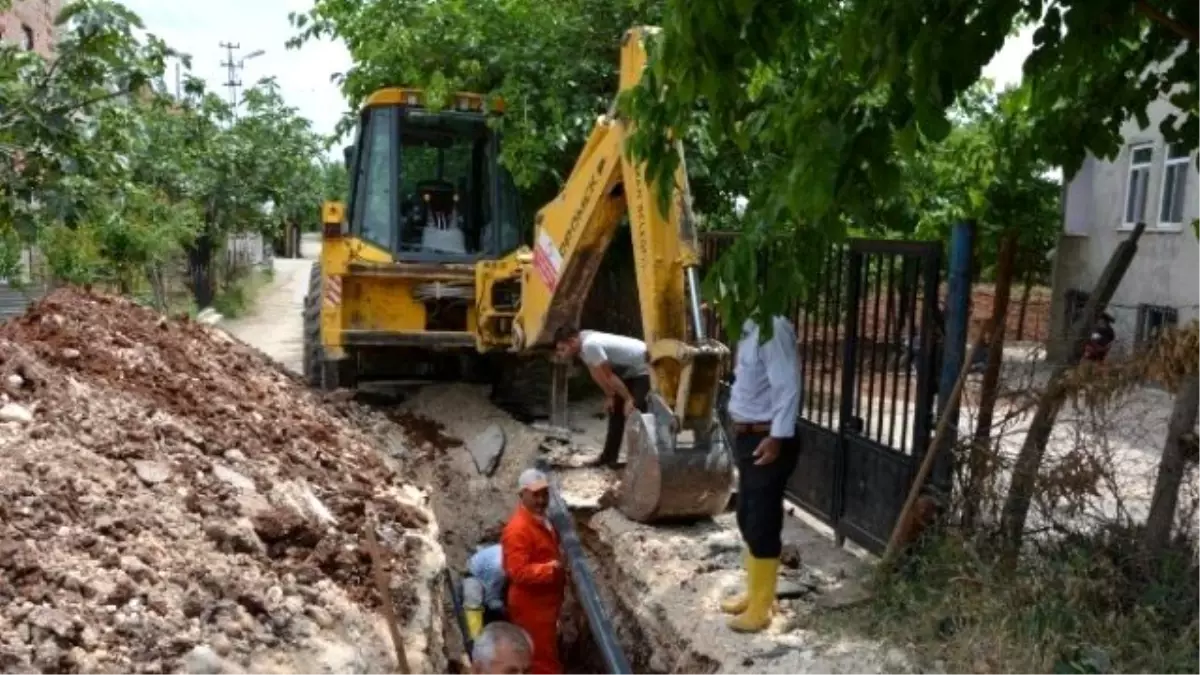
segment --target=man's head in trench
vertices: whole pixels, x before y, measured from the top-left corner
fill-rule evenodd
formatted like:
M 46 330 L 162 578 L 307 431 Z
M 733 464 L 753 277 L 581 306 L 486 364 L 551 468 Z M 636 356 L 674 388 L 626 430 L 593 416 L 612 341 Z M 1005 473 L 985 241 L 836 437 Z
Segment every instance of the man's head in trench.
M 524 471 L 519 478 L 519 497 L 522 505 L 527 509 L 535 514 L 540 516 L 545 514 L 549 501 L 549 484 L 546 476 L 542 471 L 530 468 Z
M 528 673 L 531 667 L 532 653 L 532 641 L 527 633 L 516 625 L 505 622 L 493 622 L 485 627 L 475 642 L 472 652 L 472 673 L 515 674 Z

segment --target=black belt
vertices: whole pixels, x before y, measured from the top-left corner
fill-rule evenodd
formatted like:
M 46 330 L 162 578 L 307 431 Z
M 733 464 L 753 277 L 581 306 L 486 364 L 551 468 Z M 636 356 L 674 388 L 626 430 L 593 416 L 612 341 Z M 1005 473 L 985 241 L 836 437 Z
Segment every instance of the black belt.
M 769 434 L 771 427 L 771 423 L 763 422 L 734 422 L 733 427 L 736 434 Z

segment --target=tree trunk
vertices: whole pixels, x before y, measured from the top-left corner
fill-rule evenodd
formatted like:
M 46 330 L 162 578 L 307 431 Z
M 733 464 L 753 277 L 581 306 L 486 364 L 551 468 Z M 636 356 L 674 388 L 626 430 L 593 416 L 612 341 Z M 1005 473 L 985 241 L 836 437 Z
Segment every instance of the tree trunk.
M 1013 469 L 1011 484 L 1003 507 L 1000 525 L 1002 542 L 1001 564 L 1007 571 L 1015 568 L 1020 552 L 1024 528 L 1036 486 L 1038 474 L 1055 421 L 1067 395 L 1067 373 L 1080 361 L 1085 343 L 1093 328 L 1097 318 L 1107 305 L 1129 266 L 1137 249 L 1137 243 L 1145 229 L 1145 223 L 1139 223 L 1125 240 L 1115 250 L 1102 273 L 1081 314 L 1068 333 L 1068 350 L 1064 364 L 1054 368 L 1047 389 L 1040 400 Z
M 1017 342 L 1023 340 L 1025 336 L 1025 324 L 1028 306 L 1030 299 L 1034 273 L 1034 267 L 1031 260 L 1024 274 L 1024 285 L 1020 304 L 1016 337 Z
M 211 306 L 214 296 L 214 291 L 212 274 L 213 256 L 213 239 L 211 234 L 206 231 L 200 234 L 188 248 L 188 263 L 193 295 L 198 309 L 203 309 Z
M 168 311 L 168 307 L 167 292 L 161 263 L 154 263 L 146 267 L 146 273 L 147 279 L 151 288 L 155 309 L 164 313 Z
M 1018 240 L 1016 231 L 1010 229 L 1002 239 L 997 268 L 988 358 L 981 385 L 978 419 L 968 461 L 968 482 L 964 495 L 963 527 L 968 530 L 973 529 L 979 509 L 987 458 L 991 445 L 991 432 L 1002 364 L 1008 311 Z
M 1143 538 L 1143 550 L 1148 561 L 1154 560 L 1168 543 L 1174 521 L 1180 488 L 1188 459 L 1187 447 L 1196 439 L 1187 437 L 1194 434 L 1200 403 L 1200 377 L 1194 375 L 1189 378 L 1176 396 L 1160 463 L 1152 502 Z

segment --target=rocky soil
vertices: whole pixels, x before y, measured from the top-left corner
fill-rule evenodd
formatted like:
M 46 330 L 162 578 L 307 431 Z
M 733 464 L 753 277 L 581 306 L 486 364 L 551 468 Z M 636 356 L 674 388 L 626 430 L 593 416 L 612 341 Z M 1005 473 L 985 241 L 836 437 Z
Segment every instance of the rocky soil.
M 369 559 L 360 544 L 365 525 L 372 520 L 391 557 L 392 592 L 415 672 L 444 672 L 440 586 L 444 557 L 426 492 L 402 479 L 407 473 L 401 445 L 370 432 L 388 425 L 353 404 L 324 402 L 263 356 L 219 331 L 184 320 L 170 320 L 123 299 L 68 289 L 56 291 L 21 317 L 0 326 L 0 559 L 0 670 L 74 672 L 388 672 L 395 666 L 371 583 Z

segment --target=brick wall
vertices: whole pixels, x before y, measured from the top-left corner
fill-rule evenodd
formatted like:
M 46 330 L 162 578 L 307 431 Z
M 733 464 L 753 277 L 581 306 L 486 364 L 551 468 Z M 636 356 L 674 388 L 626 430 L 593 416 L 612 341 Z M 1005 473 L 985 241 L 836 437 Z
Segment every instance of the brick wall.
M 63 5 L 62 0 L 13 0 L 12 7 L 9 11 L 0 13 L 0 39 L 10 42 L 20 44 L 26 39 L 26 28 L 31 35 L 34 50 L 45 56 L 51 56 L 56 42 L 56 35 L 54 22 Z

